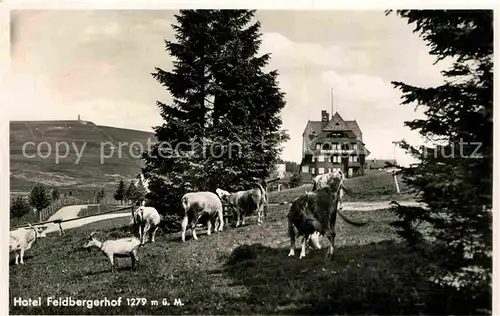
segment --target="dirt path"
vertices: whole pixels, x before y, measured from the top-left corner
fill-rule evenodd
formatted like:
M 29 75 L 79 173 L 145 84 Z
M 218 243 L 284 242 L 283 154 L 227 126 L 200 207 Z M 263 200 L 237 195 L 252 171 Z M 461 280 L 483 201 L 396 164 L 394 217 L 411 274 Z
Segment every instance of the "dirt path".
M 94 222 L 109 219 L 130 216 L 130 212 L 121 212 L 119 213 L 115 213 L 99 215 L 61 223 L 63 230 L 69 229 L 82 226 Z M 83 207 L 87 206 L 89 205 L 73 205 L 71 206 L 67 206 L 62 208 L 51 216 L 49 217 L 47 221 L 51 221 L 60 219 L 64 220 L 76 218 Z M 52 223 L 46 224 L 47 228 L 46 232 L 48 233 L 60 230 L 58 224 Z
M 343 209 L 347 211 L 372 211 L 385 209 L 389 209 L 391 206 L 390 201 L 378 201 L 376 202 L 344 202 Z M 402 206 L 422 206 L 424 204 L 413 201 L 402 201 L 398 203 Z
M 78 227 L 95 222 L 103 220 L 130 216 L 130 212 L 126 211 L 125 212 L 106 214 L 93 216 L 67 222 L 61 223 L 62 228 L 65 230 Z M 372 211 L 386 209 L 390 208 L 390 201 L 378 201 L 374 202 L 344 202 L 344 211 Z M 64 207 L 50 217 L 48 220 L 67 219 L 76 218 L 83 205 L 73 205 Z M 422 204 L 412 201 L 403 201 L 399 203 L 403 206 L 421 206 Z M 58 225 L 52 223 L 47 225 L 47 232 L 59 231 Z M 273 204 L 269 204 L 275 206 L 280 204 Z
M 63 230 L 71 229 L 95 222 L 108 219 L 119 218 L 130 216 L 129 212 L 124 213 L 116 213 L 99 215 L 91 217 L 87 217 L 80 219 L 61 223 Z M 47 233 L 57 231 L 59 231 L 59 228 L 57 224 L 48 224 Z
M 372 211 L 385 209 L 389 209 L 391 205 L 390 204 L 391 201 L 370 201 L 366 202 L 343 202 L 343 210 L 348 211 Z M 424 204 L 413 201 L 400 201 L 399 204 L 403 206 L 422 206 Z M 268 204 L 275 206 L 280 204 L 273 203 Z M 291 203 L 286 204 L 290 205 Z

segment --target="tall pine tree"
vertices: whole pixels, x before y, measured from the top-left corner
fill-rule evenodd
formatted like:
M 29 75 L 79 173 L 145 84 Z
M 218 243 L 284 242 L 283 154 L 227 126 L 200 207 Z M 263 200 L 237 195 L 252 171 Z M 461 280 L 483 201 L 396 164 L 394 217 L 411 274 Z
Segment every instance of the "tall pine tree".
M 404 180 L 420 194 L 420 199 L 428 205 L 428 209 L 402 208 L 395 209 L 401 220 L 395 224 L 400 227 L 402 235 L 415 245 L 422 236 L 415 228 L 421 221 L 429 223 L 434 252 L 433 257 L 439 262 L 443 272 L 432 278 L 437 284 L 456 288 L 469 296 L 461 296 L 466 305 L 473 307 L 464 297 L 487 298 L 491 289 L 492 213 L 493 139 L 493 11 L 473 10 L 402 10 L 397 13 L 411 23 L 430 48 L 430 54 L 436 56 L 437 62 L 450 57 L 455 61 L 448 70 L 443 72 L 447 82 L 439 86 L 428 88 L 416 87 L 400 82 L 394 82 L 395 87 L 403 91 L 403 104 L 416 104 L 424 108 L 425 118 L 404 123 L 429 140 L 432 144 L 417 148 L 403 141 L 400 145 L 409 151 L 420 162 L 411 168 L 403 168 Z
M 246 10 L 182 10 L 176 16 L 177 24 L 173 26 L 176 41 L 166 41 L 167 50 L 175 60 L 172 72 L 157 68 L 153 77 L 169 90 L 173 98 L 172 104 L 158 103 L 164 123 L 154 129 L 158 142 L 151 152 L 144 155 L 146 162 L 144 172 L 151 180 L 149 197 L 154 205 L 163 210 L 180 210 L 180 197 L 187 192 L 206 190 L 214 191 L 218 187 L 235 190 L 251 186 L 267 177 L 280 152 L 280 144 L 288 137 L 281 127 L 280 111 L 285 106 L 284 97 L 277 86 L 275 70 L 267 73 L 264 69 L 271 57 L 267 54 L 257 56 L 260 44 L 260 22 L 252 22 L 255 11 Z

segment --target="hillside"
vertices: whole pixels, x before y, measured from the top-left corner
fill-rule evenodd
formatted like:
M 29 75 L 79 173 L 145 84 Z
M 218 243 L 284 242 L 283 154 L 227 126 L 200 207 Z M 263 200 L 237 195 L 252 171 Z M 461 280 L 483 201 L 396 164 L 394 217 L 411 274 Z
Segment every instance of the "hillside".
M 300 314 L 375 314 L 444 315 L 466 310 L 460 296 L 433 290 L 425 280 L 433 274 L 431 260 L 403 247 L 390 224 L 396 217 L 388 211 L 350 211 L 345 214 L 354 220 L 370 222 L 367 226 L 353 227 L 338 219 L 334 262 L 325 261 L 326 248 L 315 251 L 309 247 L 306 258 L 298 260 L 299 242 L 296 242 L 296 257 L 288 257 L 289 245 L 286 217 L 289 206 L 275 205 L 270 207 L 268 216 L 260 226 L 255 224 L 255 218 L 249 218 L 247 225 L 237 228 L 225 226 L 223 232 L 207 236 L 203 229 L 198 230 L 199 241 L 193 240 L 189 230 L 186 243 L 181 243 L 179 233 L 167 234 L 160 230 L 156 236 L 156 243 L 148 243 L 140 249 L 140 265 L 132 271 L 129 258 L 115 258 L 116 271 L 111 272 L 109 260 L 97 249 L 87 252 L 82 247 L 89 233 L 96 230 L 99 240 L 129 236 L 129 218 L 102 221 L 70 230 L 62 237 L 57 234 L 40 239 L 34 247 L 27 252 L 24 265 L 14 266 L 11 257 L 9 278 L 10 314 L 28 314 L 34 307 L 21 307 L 12 305 L 13 299 L 29 292 L 32 297 L 68 297 L 91 300 L 123 298 L 122 305 L 113 307 L 60 307 L 43 305 L 36 308 L 37 314 L 137 314 L 139 309 L 141 314 Z M 127 298 L 145 298 L 147 304 L 131 307 L 125 303 Z M 174 299 L 181 300 L 184 306 L 175 306 Z M 162 301 L 168 300 L 172 306 L 163 306 Z M 322 237 L 322 244 L 326 247 L 326 239 Z
M 151 142 L 156 141 L 153 133 L 149 132 L 104 126 L 99 126 L 91 122 L 85 121 L 70 120 L 66 121 L 10 121 L 10 187 L 12 192 L 27 192 L 36 181 L 42 182 L 51 187 L 76 187 L 80 189 L 100 187 L 104 185 L 108 189 L 113 188 L 120 176 L 130 177 L 136 175 L 140 170 L 142 163 L 139 157 L 139 147 L 136 143 L 136 150 L 128 145 L 138 141 L 146 149 L 147 140 L 151 137 Z M 37 144 L 44 143 L 37 155 L 36 146 L 27 142 L 33 142 Z M 26 146 L 24 155 L 23 150 L 24 143 Z M 114 153 L 110 150 L 114 146 Z M 101 164 L 101 151 L 103 158 Z M 119 147 L 122 143 L 121 152 Z

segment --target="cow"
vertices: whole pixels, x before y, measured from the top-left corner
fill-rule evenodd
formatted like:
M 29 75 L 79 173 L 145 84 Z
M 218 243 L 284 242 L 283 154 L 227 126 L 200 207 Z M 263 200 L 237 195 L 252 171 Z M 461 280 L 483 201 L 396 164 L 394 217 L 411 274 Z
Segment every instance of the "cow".
M 155 241 L 155 235 L 157 230 L 158 230 L 161 219 L 161 217 L 157 210 L 153 207 L 143 206 L 139 206 L 133 213 L 133 223 L 139 227 L 139 238 L 142 245 L 145 243 L 145 237 L 149 231 L 150 233 L 150 239 L 153 244 Z
M 342 171 L 338 170 L 324 174 L 315 176 L 312 181 L 313 185 L 312 192 L 314 192 L 324 187 L 328 187 L 330 182 L 334 181 L 336 179 L 340 179 L 340 187 L 338 199 L 338 209 L 341 210 L 343 209 L 343 199 L 344 191 L 348 192 L 348 189 L 345 187 L 344 182 L 345 177 Z
M 240 218 L 242 225 L 245 225 L 245 215 L 252 214 L 256 212 L 258 217 L 258 225 L 261 225 L 262 221 L 262 216 L 267 216 L 267 193 L 261 184 L 257 183 L 253 189 L 231 193 L 219 188 L 215 191 L 222 201 L 226 202 L 235 210 L 237 218 L 236 227 L 240 226 Z
M 214 219 L 219 222 L 216 228 L 215 226 L 215 231 L 221 232 L 223 229 L 224 223 L 222 202 L 215 193 L 206 191 L 200 191 L 198 192 L 194 192 L 186 193 L 181 199 L 181 203 L 184 210 L 184 217 L 181 223 L 182 229 L 181 238 L 183 243 L 185 240 L 185 235 L 188 225 L 191 224 L 193 239 L 197 240 L 196 229 L 196 225 L 201 217 L 208 216 L 207 235 L 211 235 L 212 221 Z
M 342 177 L 334 177 L 328 182 L 328 186 L 324 187 L 313 192 L 310 192 L 299 197 L 293 202 L 287 215 L 288 223 L 288 230 L 291 246 L 288 256 L 295 256 L 295 242 L 296 234 L 295 230 L 297 230 L 298 236 L 303 236 L 302 244 L 302 248 L 299 259 L 305 257 L 306 243 L 312 241 L 313 248 L 320 249 L 318 239 L 319 235 L 326 235 L 330 245 L 327 254 L 327 258 L 333 260 L 333 255 L 335 234 L 335 228 L 337 213 L 344 220 L 351 225 L 360 226 L 367 224 L 355 222 L 345 217 L 338 208 L 338 201 L 342 184 Z
M 18 265 L 19 263 L 19 256 L 20 258 L 20 263 L 24 265 L 24 253 L 31 248 L 38 238 L 46 237 L 45 229 L 47 228 L 46 226 L 34 227 L 29 224 L 29 226 L 24 228 L 20 228 L 10 232 L 9 253 L 16 253 L 15 264 Z

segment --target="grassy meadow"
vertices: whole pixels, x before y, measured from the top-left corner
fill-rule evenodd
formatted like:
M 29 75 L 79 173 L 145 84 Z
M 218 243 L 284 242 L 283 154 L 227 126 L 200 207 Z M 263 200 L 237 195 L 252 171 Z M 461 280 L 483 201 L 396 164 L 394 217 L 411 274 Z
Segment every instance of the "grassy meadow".
M 398 182 L 400 189 L 400 194 L 397 194 L 396 188 L 394 183 L 393 176 L 382 171 L 371 171 L 364 176 L 345 179 L 345 186 L 351 191 L 344 195 L 344 201 L 386 201 L 395 200 L 402 201 L 415 199 L 414 195 L 410 193 L 409 189 L 403 181 L 402 177 L 398 175 Z M 312 184 L 307 184 L 302 186 L 285 190 L 279 192 L 275 191 L 268 194 L 268 199 L 270 203 L 275 203 L 290 202 L 299 195 L 312 190 Z
M 129 236 L 128 218 L 101 221 L 67 231 L 65 236 L 50 236 L 40 240 L 28 252 L 23 266 L 10 265 L 10 314 L 271 314 L 417 314 L 422 315 L 447 314 L 463 309 L 460 299 L 430 287 L 426 280 L 433 272 L 432 258 L 425 258 L 408 251 L 400 241 L 389 224 L 395 217 L 387 211 L 349 211 L 345 214 L 356 221 L 370 221 L 367 226 L 353 227 L 338 219 L 334 261 L 325 261 L 326 248 L 316 251 L 309 249 L 306 258 L 298 260 L 299 242 L 295 257 L 288 257 L 289 245 L 286 219 L 287 205 L 271 205 L 269 214 L 262 225 L 256 225 L 255 218 L 250 217 L 247 225 L 240 228 L 228 227 L 221 233 L 209 236 L 199 230 L 199 241 L 193 240 L 188 230 L 186 244 L 180 243 L 180 233 L 165 234 L 159 229 L 156 244 L 149 243 L 140 248 L 140 265 L 135 269 L 130 269 L 130 258 L 116 258 L 117 271 L 111 273 L 109 260 L 97 248 L 90 251 L 81 249 L 89 232 L 96 230 L 99 239 Z M 122 296 L 122 306 L 110 307 L 60 307 L 48 306 L 43 302 L 42 307 L 25 307 L 13 306 L 14 297 L 33 298 L 42 297 L 42 301 L 49 296 L 79 299 L 115 299 Z M 143 306 L 128 306 L 125 298 L 145 298 L 148 302 Z M 162 298 L 172 302 L 179 298 L 184 306 L 162 306 Z M 292 194 L 283 190 L 282 194 Z

